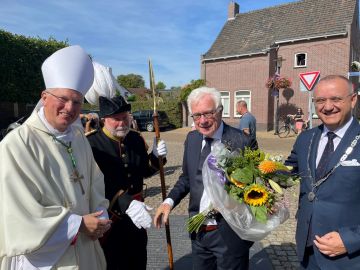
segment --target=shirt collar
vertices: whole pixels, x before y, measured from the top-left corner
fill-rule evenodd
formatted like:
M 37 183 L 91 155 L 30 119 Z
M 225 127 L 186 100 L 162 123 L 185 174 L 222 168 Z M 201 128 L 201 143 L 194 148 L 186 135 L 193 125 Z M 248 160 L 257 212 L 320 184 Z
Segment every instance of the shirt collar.
M 341 139 L 342 139 L 345 133 L 350 126 L 353 120 L 353 117 L 351 117 L 345 125 L 333 131 L 336 135 L 338 137 Z M 330 130 L 324 125 L 324 128 L 322 133 L 321 138 L 325 137 L 326 135 Z

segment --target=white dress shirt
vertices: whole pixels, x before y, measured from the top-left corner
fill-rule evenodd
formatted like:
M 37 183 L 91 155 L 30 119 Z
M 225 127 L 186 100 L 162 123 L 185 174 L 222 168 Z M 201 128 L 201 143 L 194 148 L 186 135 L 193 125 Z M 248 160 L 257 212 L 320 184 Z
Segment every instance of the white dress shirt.
M 324 125 L 324 129 L 321 135 L 317 152 L 316 162 L 316 166 L 318 166 L 319 163 L 322 155 L 325 149 L 328 139 L 327 134 L 330 130 Z M 334 143 L 334 151 L 335 151 L 340 142 L 348 128 L 349 128 L 353 120 L 353 117 L 350 118 L 350 119 L 344 126 L 333 131 L 331 132 L 334 132 L 336 136 L 333 141 Z

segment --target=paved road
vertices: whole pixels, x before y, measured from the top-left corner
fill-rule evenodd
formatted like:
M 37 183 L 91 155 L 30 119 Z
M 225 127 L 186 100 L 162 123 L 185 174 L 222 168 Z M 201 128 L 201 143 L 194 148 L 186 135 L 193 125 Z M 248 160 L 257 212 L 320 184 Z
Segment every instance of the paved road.
M 294 217 L 297 205 L 298 187 L 293 187 L 285 191 L 289 204 L 291 215 L 290 219 L 280 226 L 262 241 L 256 242 L 251 250 L 251 270 L 289 270 L 298 269 L 298 264 L 296 255 L 294 234 L 295 230 L 295 221 Z M 170 227 L 173 247 L 175 269 L 191 269 L 191 252 L 190 241 L 184 226 L 187 215 L 188 198 L 185 198 L 172 212 Z M 161 138 L 166 141 L 168 148 L 168 161 L 165 167 L 165 178 L 167 193 L 171 190 L 181 173 L 181 169 L 183 149 L 183 143 L 189 129 L 183 128 L 161 133 Z M 149 236 L 148 251 L 148 269 L 166 269 L 168 263 L 166 247 L 165 233 L 163 229 L 159 230 L 152 228 L 148 231 Z M 296 137 L 280 139 L 271 132 L 258 132 L 257 135 L 260 148 L 272 154 L 280 154 L 286 157 L 290 152 Z M 146 180 L 147 188 L 147 196 L 145 202 L 153 208 L 152 215 L 162 201 L 159 175 L 156 175 Z M 153 141 L 154 133 L 144 132 L 143 134 L 151 149 Z

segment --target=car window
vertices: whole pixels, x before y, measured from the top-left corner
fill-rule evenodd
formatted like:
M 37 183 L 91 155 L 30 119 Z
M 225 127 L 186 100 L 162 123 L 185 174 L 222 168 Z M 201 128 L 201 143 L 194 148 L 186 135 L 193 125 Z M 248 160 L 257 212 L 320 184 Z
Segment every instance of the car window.
M 136 111 L 137 112 L 133 112 L 132 115 L 135 117 L 139 117 L 140 116 L 140 112 Z

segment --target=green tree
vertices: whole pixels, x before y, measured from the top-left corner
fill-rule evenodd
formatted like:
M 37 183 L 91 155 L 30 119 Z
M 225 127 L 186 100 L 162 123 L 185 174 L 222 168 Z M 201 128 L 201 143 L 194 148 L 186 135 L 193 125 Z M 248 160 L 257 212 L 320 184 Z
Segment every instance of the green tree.
M 133 74 L 132 73 L 130 74 L 117 76 L 117 80 L 119 84 L 126 88 L 140 88 L 145 87 L 145 82 L 142 76 L 141 75 Z
M 163 82 L 159 81 L 156 85 L 156 89 L 158 90 L 162 90 L 166 88 L 166 86 Z
M 175 91 L 175 90 L 179 90 L 180 92 L 181 88 L 180 86 L 173 86 L 169 89 Z
M 33 103 L 39 100 L 41 91 L 45 88 L 41 72 L 41 66 L 44 60 L 54 52 L 59 49 L 66 47 L 68 45 L 67 41 L 58 41 L 52 38 L 46 40 L 38 38 L 27 37 L 10 33 L 0 29 L 0 53 L 1 57 L 0 64 L 0 91 L 1 101 L 28 103 Z
M 186 101 L 188 96 L 191 92 L 193 90 L 202 86 L 205 86 L 205 80 L 201 79 L 197 79 L 199 80 L 191 80 L 190 84 L 188 84 L 183 87 L 182 87 L 180 95 L 180 99 L 183 103 L 184 102 Z

